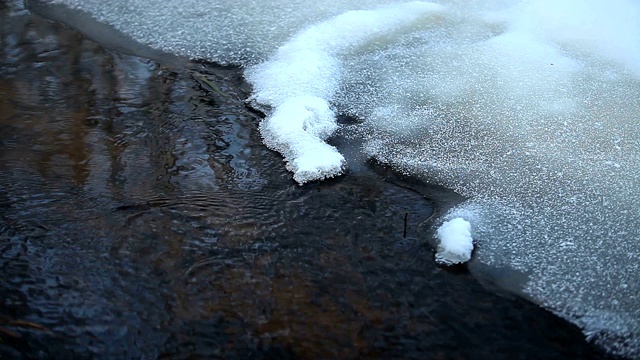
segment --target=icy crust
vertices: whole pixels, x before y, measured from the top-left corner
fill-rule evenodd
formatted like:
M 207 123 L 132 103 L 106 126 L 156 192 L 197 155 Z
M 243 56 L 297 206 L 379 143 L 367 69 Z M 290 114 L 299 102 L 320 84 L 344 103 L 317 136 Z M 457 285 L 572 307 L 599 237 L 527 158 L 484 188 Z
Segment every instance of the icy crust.
M 387 33 L 411 26 L 418 20 L 443 10 L 443 6 L 422 2 L 410 2 L 371 10 L 350 11 L 308 28 L 304 30 L 278 49 L 277 53 L 268 61 L 246 69 L 245 76 L 255 89 L 250 101 L 274 110 L 261 122 L 260 129 L 265 145 L 283 154 L 287 169 L 293 173 L 294 180 L 300 184 L 341 175 L 345 167 L 345 159 L 335 148 L 323 142 L 337 129 L 334 113 L 329 105 L 339 87 L 343 71 L 342 60 L 348 52 Z
M 30 1 L 63 4 L 69 7 L 87 12 L 98 21 L 109 24 L 141 43 L 171 53 L 214 61 L 225 64 L 250 65 L 265 61 L 280 46 L 305 27 L 322 21 L 350 10 L 367 9 L 386 4 L 397 4 L 399 0 L 348 0 L 336 2 L 325 1 L 312 3 L 308 0 L 272 0 L 266 1 L 244 0 L 220 0 L 212 1 L 190 0 L 119 0 L 115 1 L 95 0 L 32 0 Z
M 463 263 L 470 260 L 473 249 L 473 239 L 471 233 L 471 224 L 462 218 L 458 217 L 443 223 L 438 229 L 436 235 L 439 241 L 437 246 L 436 261 L 445 265 L 451 265 Z

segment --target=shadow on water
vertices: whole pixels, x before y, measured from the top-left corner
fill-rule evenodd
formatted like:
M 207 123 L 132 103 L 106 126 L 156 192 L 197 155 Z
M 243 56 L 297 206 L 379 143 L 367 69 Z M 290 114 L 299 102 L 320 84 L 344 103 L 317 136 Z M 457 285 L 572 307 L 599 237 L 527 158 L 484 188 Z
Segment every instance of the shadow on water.
M 338 179 L 301 187 L 294 185 L 279 156 L 263 147 L 256 126 L 260 119 L 243 104 L 249 91 L 237 69 L 192 62 L 181 68 L 168 68 L 151 61 L 109 51 L 64 26 L 29 14 L 18 1 L 1 2 L 0 142 L 0 358 L 482 358 L 601 358 L 600 354 L 584 342 L 579 330 L 523 300 L 499 297 L 482 287 L 467 274 L 444 271 L 433 264 L 432 253 L 418 230 L 421 223 L 432 215 L 435 192 L 428 201 L 416 184 L 369 165 Z

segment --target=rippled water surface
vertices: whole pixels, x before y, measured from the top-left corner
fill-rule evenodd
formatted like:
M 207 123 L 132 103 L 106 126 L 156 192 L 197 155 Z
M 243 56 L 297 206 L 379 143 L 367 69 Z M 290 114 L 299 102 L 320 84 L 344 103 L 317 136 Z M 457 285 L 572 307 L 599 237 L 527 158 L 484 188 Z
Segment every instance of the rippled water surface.
M 260 115 L 247 110 L 244 102 L 249 92 L 237 69 L 191 62 L 166 67 L 149 60 L 110 51 L 59 24 L 31 15 L 19 0 L 1 2 L 0 125 L 0 358 L 357 358 L 599 358 L 603 356 L 583 341 L 580 331 L 523 300 L 500 297 L 486 290 L 464 272 L 447 272 L 435 267 L 420 224 L 440 209 L 457 201 L 451 194 L 402 179 L 370 164 L 355 165 L 345 178 L 299 187 L 292 181 L 279 156 L 263 147 L 257 128 Z M 348 157 L 348 144 L 337 138 L 333 140 Z

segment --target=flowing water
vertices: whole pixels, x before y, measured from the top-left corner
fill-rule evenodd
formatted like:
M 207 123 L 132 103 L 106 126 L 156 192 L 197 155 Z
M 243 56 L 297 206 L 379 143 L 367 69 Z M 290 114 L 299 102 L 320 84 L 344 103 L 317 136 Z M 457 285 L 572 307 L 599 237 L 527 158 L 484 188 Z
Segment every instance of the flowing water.
M 579 331 L 526 301 L 490 294 L 466 274 L 440 270 L 433 262 L 428 226 L 454 214 L 471 220 L 479 247 L 469 268 L 484 281 L 523 295 L 580 325 L 589 336 L 611 352 L 632 357 L 637 351 L 637 241 L 635 197 L 636 81 L 626 58 L 615 58 L 623 68 L 600 74 L 597 63 L 587 62 L 567 80 L 531 64 L 517 81 L 537 85 L 531 104 L 510 98 L 529 89 L 496 81 L 520 73 L 505 58 L 487 70 L 487 59 L 470 58 L 469 51 L 487 50 L 473 45 L 507 32 L 512 15 L 497 13 L 469 16 L 482 1 L 449 14 L 429 5 L 425 17 L 403 22 L 406 12 L 384 7 L 394 1 L 353 1 L 342 4 L 305 6 L 306 2 L 217 2 L 206 8 L 191 2 L 138 2 L 60 1 L 76 8 L 31 1 L 30 8 L 83 30 L 84 35 L 30 14 L 19 0 L 2 3 L 2 61 L 0 91 L 0 269 L 0 356 L 35 358 L 104 357 L 180 358 L 194 356 L 236 358 L 339 357 L 473 358 L 597 358 L 602 356 L 583 342 Z M 298 187 L 278 154 L 265 148 L 258 124 L 263 116 L 245 106 L 248 97 L 269 116 L 293 94 L 316 96 L 342 115 L 337 135 L 330 140 L 349 167 L 344 177 Z M 312 44 L 330 47 L 292 56 L 330 55 L 329 73 L 338 77 L 328 87 L 315 73 L 289 84 L 262 80 L 258 75 L 281 65 L 276 49 L 306 26 L 317 23 L 319 29 L 337 29 Z M 394 14 L 380 30 L 355 42 L 341 42 L 340 14 L 352 9 L 370 9 L 345 16 L 366 22 L 369 14 Z M 574 87 L 589 82 L 588 108 L 577 105 L 586 98 L 567 95 L 556 86 Z M 543 125 L 531 121 L 530 107 L 542 106 L 550 129 L 563 136 L 550 138 Z M 245 83 L 241 69 L 187 60 L 201 58 L 245 66 L 255 89 Z M 577 114 L 602 113 L 605 109 L 614 121 L 582 122 Z M 578 65 L 546 48 L 562 71 Z M 449 78 L 454 58 L 477 80 L 458 74 Z M 571 136 L 593 140 L 594 149 L 579 148 Z M 565 117 L 566 123 L 557 124 L 548 107 Z M 511 116 L 512 124 L 494 117 L 500 110 Z M 392 172 L 380 162 L 412 175 L 410 179 Z M 439 184 L 472 198 L 467 202 Z M 276 150 L 286 153 L 291 145 L 286 143 Z M 425 43 L 426 34 L 439 41 Z M 109 51 L 84 36 L 110 47 Z

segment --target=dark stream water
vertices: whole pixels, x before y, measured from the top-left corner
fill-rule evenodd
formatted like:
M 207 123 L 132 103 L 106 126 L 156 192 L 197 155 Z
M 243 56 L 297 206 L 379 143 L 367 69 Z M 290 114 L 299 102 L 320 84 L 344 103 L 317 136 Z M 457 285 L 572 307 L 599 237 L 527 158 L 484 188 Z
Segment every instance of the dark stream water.
M 0 359 L 134 358 L 272 358 L 338 358 L 495 359 L 604 358 L 576 328 L 522 299 L 500 296 L 484 288 L 462 268 L 452 272 L 436 266 L 420 224 L 456 196 L 405 180 L 371 164 L 358 165 L 345 177 L 303 187 L 295 186 L 280 157 L 263 146 L 256 126 L 261 118 L 243 103 L 249 93 L 238 69 L 193 62 L 166 67 L 152 61 L 107 50 L 65 26 L 28 13 L 21 1 L 0 1 Z

